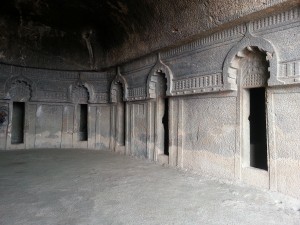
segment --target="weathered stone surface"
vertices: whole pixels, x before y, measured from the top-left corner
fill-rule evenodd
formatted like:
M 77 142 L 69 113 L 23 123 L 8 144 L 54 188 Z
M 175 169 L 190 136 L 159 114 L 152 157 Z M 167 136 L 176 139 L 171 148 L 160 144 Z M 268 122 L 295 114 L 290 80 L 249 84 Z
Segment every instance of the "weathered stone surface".
M 263 18 L 243 17 L 244 23 L 225 26 L 221 25 L 240 16 L 257 10 L 255 3 L 251 9 L 245 2 L 244 10 L 239 11 L 234 4 L 230 6 L 220 1 L 214 5 L 202 2 L 196 5 L 191 1 L 195 9 L 182 8 L 179 18 L 172 18 L 165 26 L 171 26 L 174 20 L 181 19 L 192 34 L 195 28 L 200 31 L 218 26 L 218 31 L 197 38 L 184 44 L 159 51 L 101 72 L 77 71 L 75 66 L 73 71 L 38 69 L 9 65 L 0 65 L 0 108 L 2 108 L 2 123 L 0 130 L 1 149 L 34 148 L 38 147 L 108 149 L 147 159 L 177 167 L 231 180 L 239 180 L 258 187 L 277 191 L 300 198 L 299 188 L 300 184 L 299 172 L 299 119 L 300 51 L 299 38 L 300 10 L 299 6 L 274 14 L 270 14 L 274 9 L 268 8 Z M 161 35 L 161 41 L 152 37 L 151 30 L 159 27 L 156 23 L 162 23 L 159 18 L 171 16 L 186 0 L 170 10 L 168 15 L 158 14 L 154 24 L 149 23 L 149 39 L 153 44 L 140 47 L 141 43 L 134 33 L 107 50 L 105 58 L 109 56 L 111 64 L 136 56 L 144 51 L 148 53 L 178 39 L 167 37 L 168 31 Z M 25 116 L 24 143 L 17 144 L 11 143 L 11 137 L 14 131 L 12 126 L 13 102 L 25 102 Z M 254 143 L 250 134 L 258 133 L 265 137 L 264 167 L 255 167 L 252 155 L 261 143 Z M 87 140 L 80 140 L 81 104 L 87 105 L 88 113 L 86 124 L 88 128 Z M 189 12 L 193 15 L 201 9 L 196 7 L 205 7 L 209 14 L 198 15 L 204 20 L 195 20 L 195 27 L 188 23 L 189 17 L 184 15 Z M 263 126 L 253 132 L 253 111 L 260 111 L 264 119 Z M 259 88 L 263 91 L 261 95 L 252 95 L 253 90 Z M 209 24 L 206 17 L 217 12 Z M 260 108 L 255 108 L 261 98 L 264 105 Z M 133 42 L 127 39 L 135 38 L 136 49 L 132 47 Z M 263 8 L 277 2 L 269 1 Z M 163 1 L 165 7 L 169 6 L 171 2 Z M 207 9 L 218 6 L 212 13 Z M 55 61 L 51 61 L 49 65 L 56 67 Z M 222 10 L 228 10 L 228 13 L 221 14 Z M 144 34 L 140 32 L 138 38 L 142 38 Z M 203 22 L 204 28 L 196 23 Z M 86 44 L 90 54 L 91 46 Z M 89 63 L 97 58 L 89 58 Z M 216 17 L 220 21 L 215 25 Z M 127 53 L 129 46 L 132 51 Z M 188 37 L 183 35 L 179 39 Z
M 43 0 L 39 1 L 29 0 L 20 0 L 14 1 L 4 0 L 0 12 L 0 62 L 30 67 L 75 70 L 94 70 L 114 65 L 178 43 L 204 35 L 208 32 L 219 30 L 231 24 L 236 24 L 246 20 L 245 16 L 251 19 L 259 17 L 267 13 L 280 11 L 297 4 L 297 0 L 250 0 L 232 0 L 214 1 L 184 0 L 177 1 L 169 0 L 146 0 L 142 1 L 136 0 L 109 0 L 101 1 L 91 0 L 85 1 L 61 0 Z

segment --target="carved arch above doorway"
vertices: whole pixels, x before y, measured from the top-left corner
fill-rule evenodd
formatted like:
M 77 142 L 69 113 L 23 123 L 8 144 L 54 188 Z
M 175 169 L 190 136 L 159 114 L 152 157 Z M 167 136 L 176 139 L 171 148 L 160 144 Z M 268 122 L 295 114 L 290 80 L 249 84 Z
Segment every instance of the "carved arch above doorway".
M 91 85 L 86 82 L 84 82 L 79 79 L 73 84 L 69 87 L 69 100 L 74 103 L 80 103 L 85 104 L 90 103 L 94 103 L 95 95 L 94 89 L 92 85 Z
M 123 101 L 126 101 L 128 97 L 128 87 L 127 83 L 125 79 L 121 74 L 118 67 L 118 71 L 116 76 L 114 80 L 112 81 L 110 89 L 110 102 L 113 103 L 117 103 L 118 101 L 118 93 L 120 90 L 119 85 L 121 85 L 123 90 L 122 97 L 123 95 Z
M 7 99 L 18 102 L 25 102 L 30 101 L 35 92 L 35 84 L 29 79 L 23 76 L 16 76 L 7 80 L 5 86 L 6 95 L 6 99 Z
M 157 85 L 158 80 L 158 76 L 164 75 L 167 81 L 167 87 L 166 94 L 167 96 L 171 96 L 172 94 L 172 86 L 173 74 L 171 70 L 167 65 L 162 62 L 159 56 L 157 62 L 151 70 L 148 76 L 147 81 L 147 98 L 152 99 L 157 97 L 156 92 Z
M 243 58 L 243 50 L 255 47 L 261 51 L 266 53 L 266 59 L 269 63 L 269 67 L 268 69 L 270 73 L 270 77 L 267 83 L 268 86 L 275 86 L 284 83 L 278 79 L 279 75 L 279 57 L 275 47 L 267 40 L 260 37 L 256 37 L 252 36 L 248 31 L 245 37 L 236 45 L 231 49 L 227 55 L 223 64 L 222 73 L 224 85 L 224 89 L 231 90 L 237 90 L 237 86 L 238 66 L 235 62 L 236 62 L 238 58 Z

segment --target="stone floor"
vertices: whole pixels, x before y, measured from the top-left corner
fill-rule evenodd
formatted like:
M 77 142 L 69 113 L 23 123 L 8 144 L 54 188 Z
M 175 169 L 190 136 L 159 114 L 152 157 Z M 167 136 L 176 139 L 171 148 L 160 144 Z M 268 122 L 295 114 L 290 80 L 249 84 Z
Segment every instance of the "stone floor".
M 81 150 L 36 150 L 32 151 L 20 151 L 0 152 L 0 225 L 79 225 L 134 224 L 199 224 L 256 224 L 285 224 L 300 224 L 300 205 L 298 201 L 284 200 L 282 196 L 241 185 L 235 185 L 229 184 L 186 172 L 160 166 L 146 161 L 118 155 L 109 152 Z

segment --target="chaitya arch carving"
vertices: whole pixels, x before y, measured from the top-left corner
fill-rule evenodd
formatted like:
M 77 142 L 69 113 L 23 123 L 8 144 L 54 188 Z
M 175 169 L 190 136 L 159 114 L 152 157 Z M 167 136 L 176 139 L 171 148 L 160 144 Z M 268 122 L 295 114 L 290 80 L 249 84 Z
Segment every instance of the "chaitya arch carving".
M 245 50 L 252 51 L 254 48 L 259 50 L 260 52 L 264 52 L 266 55 L 266 59 L 269 63 L 269 69 L 270 77 L 267 82 L 267 86 L 273 86 L 278 85 L 283 83 L 278 79 L 279 73 L 278 66 L 278 56 L 275 47 L 268 41 L 260 37 L 255 37 L 251 35 L 248 31 L 244 38 L 235 46 L 231 49 L 227 55 L 223 64 L 222 72 L 224 85 L 224 90 L 237 90 L 237 78 L 239 66 L 237 62 L 240 61 L 237 59 L 244 58 Z
M 121 75 L 120 70 L 118 67 L 117 75 L 113 81 L 112 81 L 110 89 L 110 99 L 111 103 L 116 103 L 122 100 L 122 101 L 126 101 L 128 96 L 128 86 L 126 81 L 124 77 Z
M 159 56 L 157 62 L 150 72 L 147 79 L 147 98 L 155 98 L 157 97 L 158 81 L 159 76 L 165 76 L 165 77 L 167 81 L 167 87 L 166 94 L 167 96 L 171 96 L 172 87 L 171 84 L 173 78 L 173 74 L 171 70 L 167 65 L 162 62 Z
M 79 79 L 76 83 L 70 86 L 69 91 L 69 97 L 70 101 L 76 104 L 80 104 L 94 103 L 94 91 L 93 86 L 85 82 L 83 82 Z
M 250 47 L 246 48 L 238 53 L 240 55 L 235 63 L 238 67 L 240 69 L 239 78 L 239 85 L 244 88 L 248 88 L 263 87 L 267 86 L 267 83 L 270 76 L 268 71 L 269 65 L 268 61 L 266 59 L 266 52 L 256 47 Z
M 15 76 L 17 77 L 13 77 L 7 80 L 5 87 L 6 93 L 6 99 L 7 99 L 18 102 L 25 102 L 30 101 L 33 95 L 33 93 L 35 90 L 35 86 L 33 82 L 27 78 L 23 76 Z

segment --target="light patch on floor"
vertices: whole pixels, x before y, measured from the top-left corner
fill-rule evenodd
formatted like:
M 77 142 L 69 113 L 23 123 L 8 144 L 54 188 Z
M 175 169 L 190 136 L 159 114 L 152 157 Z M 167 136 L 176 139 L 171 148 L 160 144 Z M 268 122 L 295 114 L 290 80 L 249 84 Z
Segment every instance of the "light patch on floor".
M 296 201 L 288 201 L 282 196 L 259 190 L 246 186 L 223 183 L 201 176 L 160 166 L 144 160 L 140 160 L 103 151 L 75 150 L 61 150 L 44 150 L 0 152 L 0 225 L 7 225 L 69 225 L 146 224 L 203 224 L 207 225 L 212 224 L 269 224 L 300 224 L 300 203 Z

